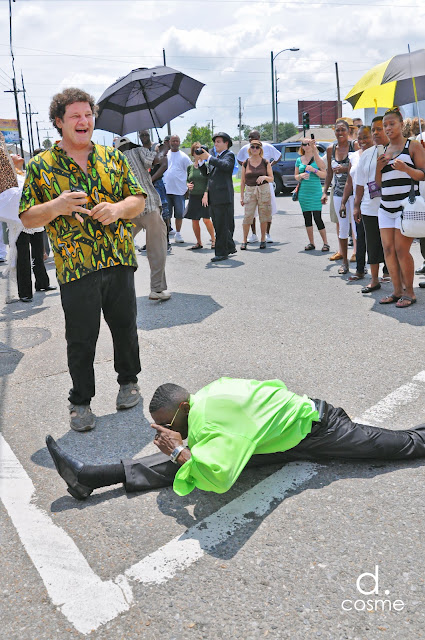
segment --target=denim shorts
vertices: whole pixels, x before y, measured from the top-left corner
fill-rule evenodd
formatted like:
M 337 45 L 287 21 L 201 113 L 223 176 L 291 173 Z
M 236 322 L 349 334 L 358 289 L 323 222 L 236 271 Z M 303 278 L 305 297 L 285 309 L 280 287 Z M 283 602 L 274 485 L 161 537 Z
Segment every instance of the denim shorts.
M 180 219 L 184 218 L 185 206 L 185 196 L 183 195 L 167 194 L 167 199 L 171 218 L 174 212 L 175 219 Z

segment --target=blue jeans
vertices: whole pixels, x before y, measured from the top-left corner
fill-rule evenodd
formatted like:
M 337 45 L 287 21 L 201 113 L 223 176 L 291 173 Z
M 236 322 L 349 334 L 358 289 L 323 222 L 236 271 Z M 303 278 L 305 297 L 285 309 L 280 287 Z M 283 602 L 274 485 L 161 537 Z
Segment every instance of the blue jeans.
M 162 216 L 164 220 L 170 219 L 170 213 L 164 182 L 161 178 L 152 183 L 160 197 L 162 206 Z

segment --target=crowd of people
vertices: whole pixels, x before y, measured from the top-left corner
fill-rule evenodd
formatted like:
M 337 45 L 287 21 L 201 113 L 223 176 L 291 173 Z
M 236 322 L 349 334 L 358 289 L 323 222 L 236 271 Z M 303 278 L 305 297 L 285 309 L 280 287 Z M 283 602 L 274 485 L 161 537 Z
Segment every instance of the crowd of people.
M 197 143 L 192 146 L 191 159 L 181 151 L 178 135 L 154 147 L 147 131 L 140 131 L 141 145 L 119 137 L 114 148 L 92 143 L 96 105 L 91 95 L 73 87 L 53 96 L 49 115 L 61 138 L 51 148 L 32 157 L 24 175 L 22 158 L 10 156 L 0 144 L 0 218 L 4 209 L 16 207 L 16 217 L 10 216 L 10 228 L 14 229 L 21 286 L 28 286 L 28 246 L 32 245 L 37 290 L 52 289 L 41 260 L 43 227 L 47 229 L 54 256 L 65 323 L 68 363 L 72 384 L 69 394 L 69 426 L 78 433 L 92 430 L 97 422 L 90 405 L 95 393 L 94 360 L 102 312 L 112 335 L 118 386 L 116 408 L 121 411 L 136 406 L 141 398 L 138 382 L 140 367 L 134 273 L 137 266 L 134 237 L 141 228 L 146 230 L 146 250 L 151 272 L 151 300 L 167 300 L 165 263 L 173 213 L 176 243 L 182 243 L 182 221 L 185 215 L 191 220 L 196 240 L 193 250 L 202 249 L 201 218 L 211 239 L 215 263 L 235 254 L 233 173 L 235 165 L 231 136 L 221 131 L 214 136 L 214 153 Z M 411 430 L 395 431 L 353 423 L 342 409 L 288 391 L 283 382 L 221 378 L 194 394 L 179 385 L 164 384 L 156 390 L 149 407 L 156 432 L 154 441 L 162 454 L 111 465 L 87 466 L 66 453 L 48 435 L 47 445 L 58 471 L 74 498 L 86 499 L 94 489 L 124 481 L 127 491 L 171 485 L 180 496 L 198 488 L 221 493 L 230 489 L 245 465 L 301 459 L 358 458 L 406 459 L 425 456 L 423 425 Z M 336 121 L 336 141 L 321 159 L 313 139 L 303 138 L 295 171 L 299 187 L 297 192 L 309 240 L 306 251 L 314 249 L 313 219 L 323 242 L 322 251 L 330 251 L 320 210 L 332 181 L 332 201 L 337 218 L 342 275 L 348 272 L 348 238 L 351 225 L 353 238 L 357 237 L 357 270 L 354 279 L 363 278 L 366 246 L 373 278 L 364 293 L 379 289 L 378 266 L 385 259 L 395 291 L 380 302 L 405 308 L 414 304 L 411 240 L 400 232 L 401 203 L 412 187 L 425 179 L 425 152 L 420 141 L 404 138 L 402 114 L 395 108 L 374 119 L 371 128 L 361 125 L 355 137 L 346 119 Z M 260 226 L 260 249 L 266 249 L 274 205 L 272 164 L 278 156 L 263 143 L 256 131 L 237 157 L 242 167 L 241 202 L 244 207 L 242 251 L 247 249 L 249 231 L 257 209 Z M 34 244 L 20 235 L 37 236 Z
M 314 140 L 305 138 L 301 145 L 294 175 L 299 182 L 297 194 L 305 220 L 309 242 L 305 250 L 315 249 L 312 222 L 313 217 L 324 243 L 321 251 L 327 251 L 326 231 L 321 216 L 321 205 L 328 201 L 328 190 L 331 188 L 331 220 L 334 213 L 339 245 L 339 249 L 329 260 L 343 260 L 337 272 L 342 275 L 349 274 L 349 262 L 356 262 L 356 272 L 348 278 L 352 281 L 364 279 L 366 272 L 366 249 L 372 278 L 370 283 L 361 289 L 365 295 L 381 288 L 381 282 L 392 281 L 393 293 L 382 298 L 379 304 L 394 304 L 399 308 L 408 308 L 417 302 L 413 288 L 414 264 L 410 251 L 413 239 L 404 235 L 401 230 L 401 215 L 403 211 L 403 201 L 408 197 L 413 183 L 415 195 L 419 195 L 420 185 L 425 179 L 425 152 L 420 131 L 424 123 L 414 119 L 406 122 L 397 106 L 388 110 L 384 115 L 373 118 L 371 127 L 343 118 L 336 121 L 335 128 L 336 142 L 329 146 L 324 159 L 319 158 Z M 348 260 L 349 232 L 352 232 L 353 254 Z M 425 261 L 425 242 L 421 239 L 421 251 Z M 379 280 L 379 266 L 383 263 L 383 276 Z M 320 178 L 324 178 L 323 194 L 320 187 Z M 423 265 L 416 273 L 425 273 Z M 419 286 L 424 287 L 425 283 L 421 282 Z

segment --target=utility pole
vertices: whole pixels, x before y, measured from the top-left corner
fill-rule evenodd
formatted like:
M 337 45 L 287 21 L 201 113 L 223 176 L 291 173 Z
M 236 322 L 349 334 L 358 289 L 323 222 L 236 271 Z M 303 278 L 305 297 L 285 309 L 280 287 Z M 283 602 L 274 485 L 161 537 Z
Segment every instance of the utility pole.
M 13 77 L 12 81 L 13 85 L 13 91 L 4 91 L 10 93 L 14 93 L 16 115 L 18 127 L 18 134 L 20 142 L 20 146 L 21 156 L 24 157 L 20 119 L 18 99 L 18 91 L 16 84 L 16 78 L 14 62 L 14 58 L 12 42 L 12 9 L 11 0 L 9 0 L 9 13 L 10 47 L 11 59 L 12 63 Z
M 37 138 L 38 140 L 38 147 L 41 148 L 40 136 L 39 134 L 38 121 L 36 121 Z
M 335 62 L 336 77 L 337 91 L 337 117 L 340 118 L 342 117 L 342 105 L 340 97 L 340 88 L 339 79 L 338 64 L 339 63 Z
M 277 83 L 278 79 L 277 74 L 277 70 L 275 66 L 275 99 L 276 107 L 275 105 L 276 125 L 276 142 L 279 142 L 279 126 L 278 107 L 278 90 Z
M 276 114 L 275 85 L 274 62 L 273 50 L 271 53 L 271 72 L 272 94 L 272 142 L 276 142 Z
M 32 115 L 38 115 L 38 112 L 34 112 L 31 110 L 31 106 L 29 103 L 29 119 L 30 125 L 31 143 L 33 151 L 34 149 L 33 130 L 32 121 Z
M 26 94 L 24 85 L 23 74 L 21 69 L 21 78 L 22 90 L 24 99 L 26 122 L 28 139 L 29 149 L 30 155 L 32 156 L 34 150 L 31 145 L 31 138 L 29 125 L 28 114 L 26 99 Z
M 238 124 L 239 132 L 239 144 L 241 147 L 242 137 L 241 129 L 242 127 L 242 118 L 241 101 L 241 97 L 239 97 L 239 126 Z
M 165 50 L 163 47 L 163 63 L 165 67 L 166 65 L 166 57 Z M 171 129 L 170 122 L 168 122 L 167 125 L 167 131 L 168 135 L 171 135 Z

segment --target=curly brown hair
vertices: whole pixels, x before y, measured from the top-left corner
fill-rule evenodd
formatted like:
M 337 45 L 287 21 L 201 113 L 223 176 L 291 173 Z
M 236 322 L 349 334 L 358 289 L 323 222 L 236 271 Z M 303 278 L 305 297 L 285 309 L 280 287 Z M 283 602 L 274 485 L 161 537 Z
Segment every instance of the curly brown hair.
M 96 116 L 98 109 L 93 96 L 82 90 L 77 88 L 68 88 L 63 91 L 54 95 L 50 104 L 49 111 L 49 117 L 52 123 L 59 133 L 62 135 L 62 130 L 56 125 L 56 118 L 59 118 L 63 120 L 65 113 L 66 107 L 77 102 L 86 102 L 90 105 L 93 115 Z

